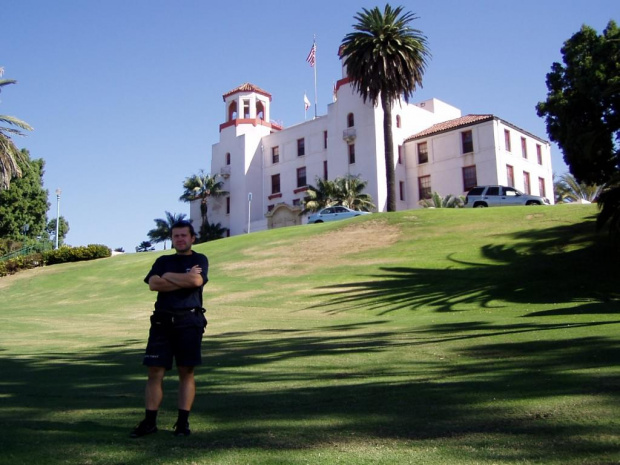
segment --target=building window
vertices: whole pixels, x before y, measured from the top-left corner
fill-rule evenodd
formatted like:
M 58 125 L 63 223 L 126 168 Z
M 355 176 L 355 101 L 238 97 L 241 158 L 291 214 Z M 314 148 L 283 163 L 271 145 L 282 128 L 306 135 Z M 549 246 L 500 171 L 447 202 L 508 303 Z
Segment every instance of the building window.
M 538 180 L 539 188 L 539 195 L 542 197 L 546 197 L 545 181 L 544 178 L 540 178 L 539 176 Z
M 463 177 L 463 183 L 464 191 L 467 192 L 472 188 L 477 186 L 477 178 L 476 165 L 471 166 L 463 167 L 462 171 Z
M 231 163 L 231 157 L 230 153 L 226 153 L 226 165 L 230 165 Z
M 403 147 L 404 146 L 400 145 L 398 147 L 398 164 L 403 164 Z
M 462 146 L 462 152 L 463 154 L 470 153 L 474 151 L 473 144 L 473 134 L 471 130 L 469 131 L 465 131 L 461 132 Z
M 275 164 L 279 163 L 279 146 L 274 146 L 276 147 L 272 147 L 272 163 Z
M 328 178 L 328 163 L 329 162 L 325 161 L 323 163 L 323 176 L 324 180 L 327 180 Z
M 541 165 L 543 164 L 542 157 L 542 148 L 540 144 L 537 144 L 536 146 L 537 156 L 537 160 L 539 165 Z
M 303 187 L 307 185 L 306 178 L 306 167 L 302 167 L 297 169 L 297 186 L 298 188 Z
M 234 101 L 230 104 L 229 109 L 228 120 L 231 121 L 237 119 L 237 103 L 238 102 Z
M 324 131 L 323 135 L 324 143 L 324 149 L 327 149 L 328 139 L 328 131 Z
M 276 174 L 271 176 L 271 184 L 272 190 L 271 188 L 271 193 L 274 194 L 280 193 L 280 174 Z
M 404 201 L 405 199 L 405 188 L 404 183 L 405 182 L 401 181 L 399 183 L 399 196 L 401 201 Z
M 354 164 L 355 162 L 355 144 L 349 144 L 348 146 L 348 150 L 349 164 Z
M 506 165 L 507 177 L 507 185 L 510 187 L 514 187 L 515 183 L 514 182 L 514 170 L 513 166 L 509 165 Z
M 530 178 L 530 174 L 527 172 L 523 172 L 523 178 L 524 188 L 524 192 L 527 194 L 531 194 Z
M 301 200 L 299 199 L 293 199 L 292 205 L 295 206 L 301 206 Z
M 274 204 L 270 204 L 267 206 L 268 212 L 269 212 L 273 211 L 275 207 L 275 205 Z
M 511 137 L 509 129 L 504 131 L 505 143 L 505 149 L 507 152 L 511 152 Z
M 298 156 L 302 156 L 305 155 L 305 139 L 303 138 L 297 140 L 297 152 Z
M 418 159 L 418 164 L 423 164 L 428 162 L 428 147 L 427 142 L 417 143 Z
M 259 119 L 264 120 L 265 118 L 265 112 L 263 103 L 259 100 L 258 100 L 256 104 L 256 117 Z
M 420 200 L 426 199 L 430 199 L 432 197 L 431 186 L 431 175 L 426 175 L 428 176 L 423 176 L 418 178 L 418 182 L 419 194 Z
M 354 115 L 353 113 L 349 113 L 347 116 L 347 127 L 352 128 L 350 127 L 354 127 Z
M 243 118 L 250 118 L 250 100 L 244 99 L 242 101 L 243 114 Z
M 522 137 L 521 140 L 521 144 L 522 154 L 523 158 L 527 159 L 527 142 L 525 137 Z
M 401 119 L 400 115 L 396 115 L 396 126 L 397 128 L 401 128 Z
M 226 197 L 226 214 L 230 214 L 230 197 Z

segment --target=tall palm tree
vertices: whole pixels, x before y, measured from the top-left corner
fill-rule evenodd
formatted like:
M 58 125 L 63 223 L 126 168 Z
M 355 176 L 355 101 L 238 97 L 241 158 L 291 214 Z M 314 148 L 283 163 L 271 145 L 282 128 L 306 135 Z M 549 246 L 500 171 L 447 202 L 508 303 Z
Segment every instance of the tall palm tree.
M 155 243 L 164 242 L 164 251 L 166 248 L 166 241 L 171 239 L 171 227 L 177 222 L 182 221 L 186 218 L 186 214 L 172 214 L 167 211 L 165 212 L 166 218 L 164 219 L 159 218 L 154 220 L 157 226 L 146 234 L 152 242 Z
M 185 202 L 200 201 L 201 221 L 201 230 L 203 225 L 208 225 L 208 220 L 207 216 L 208 210 L 208 199 L 211 197 L 220 197 L 228 194 L 228 192 L 223 190 L 223 182 L 218 180 L 220 174 L 211 175 L 204 172 L 204 170 L 200 170 L 198 174 L 195 174 L 185 179 L 183 186 L 185 190 L 183 195 L 178 199 Z
M 367 185 L 367 181 L 363 181 L 357 176 L 348 175 L 344 177 L 340 177 L 335 180 L 337 203 L 346 207 L 356 210 L 369 211 L 376 208 L 370 195 L 363 192 Z
M 18 160 L 25 161 L 21 153 L 14 144 L 10 136 L 13 135 L 24 135 L 20 130 L 15 127 L 25 130 L 32 130 L 32 127 L 25 122 L 15 117 L 0 114 L 0 190 L 8 189 L 12 177 L 21 176 L 21 170 L 17 162 Z M 0 92 L 4 86 L 17 83 L 15 80 L 0 79 Z M 0 77 L 3 75 L 4 69 L 0 67 Z M 4 126 L 7 124 L 12 127 Z
M 329 206 L 333 205 L 337 203 L 336 196 L 336 186 L 334 181 L 331 181 L 317 177 L 316 180 L 316 187 L 312 185 L 308 185 L 306 191 L 306 195 L 304 199 L 304 208 L 300 213 L 300 215 L 315 212 Z
M 566 173 L 560 176 L 559 180 L 554 183 L 554 189 L 557 203 L 570 202 L 579 202 L 583 200 L 590 202 L 596 201 L 602 192 L 605 186 L 593 185 L 588 185 L 584 183 L 579 183 L 573 175 L 569 173 Z
M 363 12 L 358 12 L 354 18 L 358 22 L 352 26 L 355 31 L 346 35 L 342 42 L 341 51 L 348 77 L 365 102 L 368 100 L 376 106 L 380 101 L 383 111 L 383 122 L 387 193 L 387 211 L 396 211 L 394 160 L 394 149 L 392 131 L 392 105 L 402 97 L 408 103 L 410 97 L 418 86 L 422 87 L 422 79 L 430 54 L 425 36 L 418 30 L 410 27 L 410 23 L 418 17 L 409 12 L 403 13 L 403 7 L 393 8 L 387 3 L 382 13 L 378 7 L 369 10 L 363 7 Z

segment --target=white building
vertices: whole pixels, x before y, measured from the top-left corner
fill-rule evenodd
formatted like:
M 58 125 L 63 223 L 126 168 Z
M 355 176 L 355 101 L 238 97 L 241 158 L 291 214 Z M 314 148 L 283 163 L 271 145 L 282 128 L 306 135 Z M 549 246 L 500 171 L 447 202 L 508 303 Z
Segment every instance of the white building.
M 366 192 L 371 195 L 379 211 L 385 211 L 387 194 L 383 143 L 383 110 L 363 100 L 353 89 L 343 67 L 343 78 L 336 84 L 335 101 L 328 105 L 328 114 L 286 129 L 271 121 L 271 94 L 248 82 L 224 94 L 224 122 L 220 126 L 220 141 L 212 146 L 211 175 L 222 175 L 227 196 L 209 199 L 209 223 L 219 223 L 233 235 L 276 227 L 299 224 L 306 220 L 299 216 L 307 184 L 316 185 L 316 177 L 332 180 L 346 174 L 357 175 L 368 183 Z M 397 103 L 392 108 L 397 210 L 419 208 L 418 202 L 432 193 L 462 195 L 475 185 L 495 184 L 510 185 L 525 192 L 548 197 L 553 202 L 552 167 L 548 142 L 492 115 L 462 115 L 460 110 L 436 98 L 415 104 Z M 196 227 L 201 223 L 198 201 L 191 204 L 190 216 Z

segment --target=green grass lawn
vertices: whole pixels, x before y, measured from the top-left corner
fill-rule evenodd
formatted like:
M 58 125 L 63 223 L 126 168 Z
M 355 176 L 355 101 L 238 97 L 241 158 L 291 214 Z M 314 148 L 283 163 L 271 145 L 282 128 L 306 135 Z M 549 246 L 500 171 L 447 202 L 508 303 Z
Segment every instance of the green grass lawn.
M 198 369 L 198 394 L 190 420 L 194 434 L 176 439 L 169 431 L 176 418 L 176 372 L 167 377 L 158 434 L 134 440 L 127 435 L 142 416 L 145 373 L 141 363 L 154 296 L 142 281 L 159 252 L 124 255 L 96 261 L 52 266 L 0 279 L 0 463 L 13 464 L 491 464 L 620 464 L 620 286 L 617 258 L 609 252 L 606 233 L 595 233 L 595 205 L 415 211 L 363 216 L 349 221 L 260 232 L 195 246 L 211 261 L 210 281 L 204 290 L 209 323 L 204 344 L 204 365 Z

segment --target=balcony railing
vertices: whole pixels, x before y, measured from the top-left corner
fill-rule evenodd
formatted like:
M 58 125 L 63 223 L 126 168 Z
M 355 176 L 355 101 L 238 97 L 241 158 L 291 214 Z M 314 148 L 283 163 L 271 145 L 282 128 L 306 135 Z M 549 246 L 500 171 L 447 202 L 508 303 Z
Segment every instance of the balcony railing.
M 356 129 L 354 128 L 348 128 L 343 131 L 343 139 L 347 142 L 353 142 L 356 138 Z

